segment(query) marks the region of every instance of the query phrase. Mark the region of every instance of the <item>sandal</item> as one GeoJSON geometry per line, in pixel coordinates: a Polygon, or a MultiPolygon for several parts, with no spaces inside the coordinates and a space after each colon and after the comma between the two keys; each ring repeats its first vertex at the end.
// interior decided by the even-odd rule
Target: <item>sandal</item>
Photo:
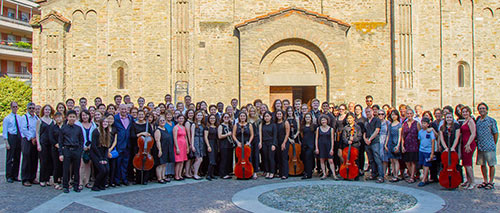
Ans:
{"type": "Polygon", "coordinates": [[[494,184],[495,183],[487,183],[487,184],[484,188],[484,189],[489,190],[495,189],[494,184]]]}
{"type": "Polygon", "coordinates": [[[83,186],[81,185],[79,185],[78,188],[78,190],[83,190],[83,186]]]}
{"type": "Polygon", "coordinates": [[[474,185],[472,184],[470,184],[470,185],[465,188],[465,189],[470,190],[474,189],[474,185]]]}
{"type": "Polygon", "coordinates": [[[395,182],[399,182],[400,181],[399,178],[396,178],[394,177],[389,181],[394,183],[395,182]]]}
{"type": "Polygon", "coordinates": [[[486,182],[484,182],[482,183],[477,185],[477,188],[484,188],[488,186],[490,184],[486,182]]]}
{"type": "Polygon", "coordinates": [[[39,183],[41,187],[46,187],[46,183],[45,182],[41,182],[39,183]]]}
{"type": "Polygon", "coordinates": [[[410,184],[415,183],[415,179],[411,178],[406,181],[406,182],[410,184]]]}
{"type": "Polygon", "coordinates": [[[161,184],[165,184],[166,182],[163,180],[158,180],[157,182],[161,184]]]}
{"type": "Polygon", "coordinates": [[[466,187],[470,184],[467,182],[463,182],[465,183],[460,184],[460,187],[466,187]]]}
{"type": "Polygon", "coordinates": [[[92,188],[92,185],[89,183],[88,183],[84,186],[87,188],[92,188]]]}

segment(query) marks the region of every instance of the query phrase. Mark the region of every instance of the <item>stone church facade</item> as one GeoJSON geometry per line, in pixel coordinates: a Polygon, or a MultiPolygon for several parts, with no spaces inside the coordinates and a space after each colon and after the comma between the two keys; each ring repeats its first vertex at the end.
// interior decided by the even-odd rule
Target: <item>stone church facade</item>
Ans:
{"type": "Polygon", "coordinates": [[[488,103],[494,111],[500,110],[500,96],[496,93],[500,88],[500,33],[500,2],[493,0],[472,1],[467,0],[234,0],[39,0],[41,16],[32,18],[33,34],[33,100],[38,103],[55,103],[70,98],[86,97],[90,99],[100,95],[108,104],[116,94],[130,94],[135,101],[141,95],[148,101],[160,102],[167,93],[179,100],[188,93],[197,101],[203,99],[210,103],[221,101],[228,103],[231,98],[239,98],[243,104],[260,97],[266,104],[276,98],[300,99],[309,100],[315,97],[338,104],[353,101],[363,103],[365,95],[371,94],[379,104],[423,104],[426,109],[445,105],[462,103],[471,106],[483,101],[488,103]]]}

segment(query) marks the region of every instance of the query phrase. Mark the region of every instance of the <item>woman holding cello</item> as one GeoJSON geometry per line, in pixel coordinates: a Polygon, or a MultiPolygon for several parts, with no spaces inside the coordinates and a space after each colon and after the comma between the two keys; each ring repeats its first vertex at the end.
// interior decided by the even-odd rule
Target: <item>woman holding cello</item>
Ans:
{"type": "Polygon", "coordinates": [[[253,176],[253,167],[249,160],[250,154],[251,156],[250,144],[254,136],[253,125],[248,124],[247,119],[248,115],[244,112],[240,112],[238,116],[238,123],[234,124],[232,133],[233,139],[237,146],[236,154],[238,157],[239,153],[242,155],[238,160],[236,165],[234,169],[235,176],[240,179],[246,179],[253,176]]]}
{"type": "Polygon", "coordinates": [[[441,156],[443,168],[440,173],[439,177],[439,181],[442,186],[446,188],[451,189],[456,188],[462,181],[461,173],[457,171],[458,159],[458,155],[456,151],[455,151],[459,141],[460,137],[460,125],[454,122],[453,115],[452,113],[446,113],[445,115],[444,124],[440,128],[439,135],[443,151],[441,156]]]}
{"type": "MultiPolygon", "coordinates": [[[[349,112],[346,116],[347,123],[342,130],[342,143],[341,148],[343,151],[343,156],[346,155],[345,150],[351,145],[351,150],[350,154],[349,159],[356,159],[354,163],[358,165],[354,173],[359,174],[360,162],[357,155],[363,139],[363,134],[361,128],[355,121],[355,117],[353,113],[349,112]]],[[[342,157],[341,159],[343,166],[347,160],[342,157]]],[[[345,178],[348,179],[350,178],[345,178]]]]}
{"type": "Polygon", "coordinates": [[[300,160],[301,150],[299,138],[300,128],[300,123],[298,119],[295,115],[295,113],[292,106],[288,106],[286,109],[286,113],[287,121],[289,125],[290,132],[288,138],[289,144],[290,142],[289,148],[287,153],[288,155],[288,166],[290,175],[302,175],[304,168],[303,162],[300,160]]]}
{"type": "MultiPolygon", "coordinates": [[[[146,116],[144,111],[143,110],[139,110],[138,112],[138,116],[137,121],[132,124],[130,132],[131,130],[132,141],[134,148],[134,152],[136,155],[139,149],[139,148],[137,144],[138,139],[143,136],[144,137],[148,137],[152,138],[153,132],[152,124],[149,124],[146,120],[146,116]]],[[[147,184],[147,182],[149,178],[149,171],[141,171],[140,172],[138,168],[136,168],[135,179],[136,184],[147,184]]]]}

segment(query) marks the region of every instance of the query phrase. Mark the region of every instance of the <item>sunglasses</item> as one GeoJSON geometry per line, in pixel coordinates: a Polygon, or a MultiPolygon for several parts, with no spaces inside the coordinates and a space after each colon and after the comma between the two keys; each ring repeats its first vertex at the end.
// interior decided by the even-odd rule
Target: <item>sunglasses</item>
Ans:
{"type": "Polygon", "coordinates": [[[35,109],[35,107],[28,107],[28,109],[35,109]]]}
{"type": "Polygon", "coordinates": [[[381,115],[386,116],[384,115],[386,114],[382,113],[377,114],[380,116],[381,115]]]}

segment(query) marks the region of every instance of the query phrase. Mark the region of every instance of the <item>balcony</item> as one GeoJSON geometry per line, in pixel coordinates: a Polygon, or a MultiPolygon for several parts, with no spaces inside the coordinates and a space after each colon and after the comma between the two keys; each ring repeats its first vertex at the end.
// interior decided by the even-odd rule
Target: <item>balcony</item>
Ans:
{"type": "Polygon", "coordinates": [[[17,42],[0,40],[0,57],[3,58],[17,58],[17,60],[20,60],[24,62],[31,62],[32,54],[31,44],[27,42],[17,42]]]}
{"type": "Polygon", "coordinates": [[[5,16],[0,16],[0,27],[6,28],[19,31],[26,33],[32,33],[32,28],[28,22],[30,20],[25,21],[5,16]]]}
{"type": "Polygon", "coordinates": [[[32,75],[30,74],[32,73],[30,73],[26,71],[27,72],[7,72],[6,75],[11,78],[19,78],[19,79],[24,81],[29,80],[31,80],[32,75]]]}

